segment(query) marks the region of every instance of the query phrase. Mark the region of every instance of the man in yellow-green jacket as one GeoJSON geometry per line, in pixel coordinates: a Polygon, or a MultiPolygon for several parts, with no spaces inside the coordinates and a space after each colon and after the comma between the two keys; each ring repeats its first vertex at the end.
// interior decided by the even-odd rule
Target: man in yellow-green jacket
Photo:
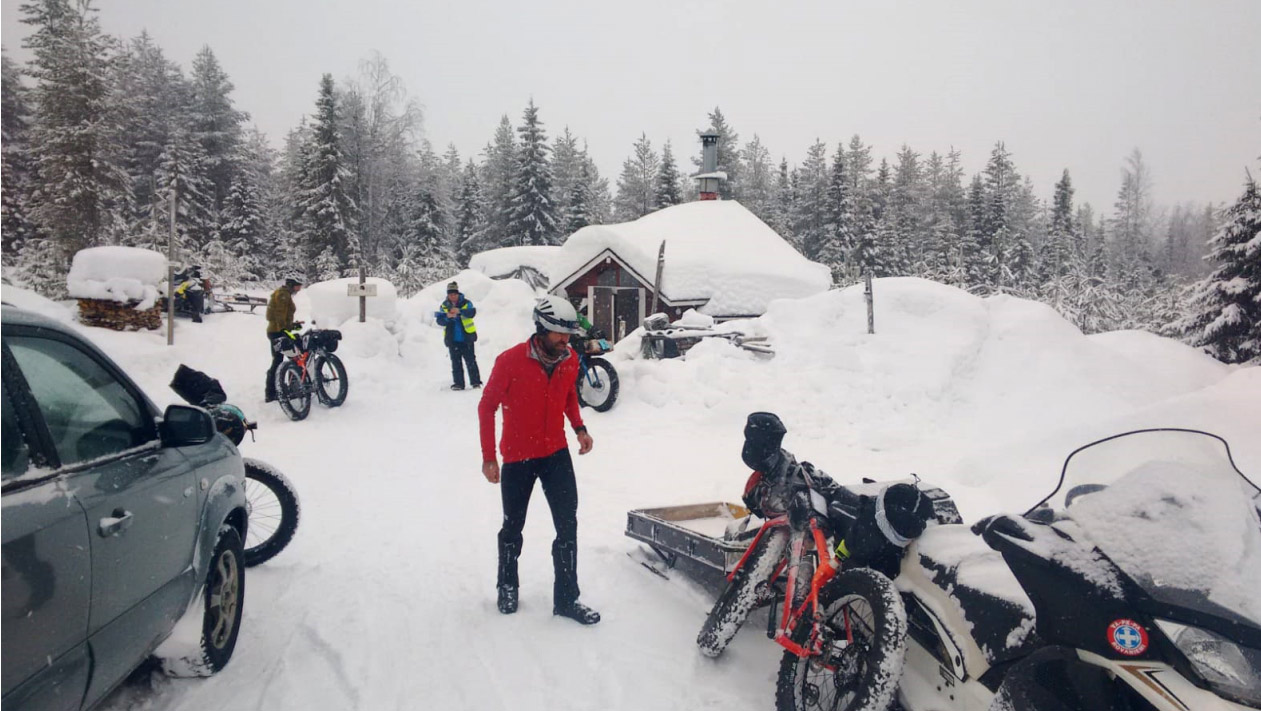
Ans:
{"type": "Polygon", "coordinates": [[[286,279],[284,284],[273,292],[269,300],[266,313],[267,323],[267,335],[271,346],[272,358],[271,365],[267,373],[265,389],[265,402],[273,402],[276,398],[275,380],[276,372],[284,357],[281,350],[282,343],[290,337],[285,332],[300,326],[301,322],[294,321],[296,309],[292,296],[300,291],[303,285],[298,279],[291,277],[286,279]]]}
{"type": "Polygon", "coordinates": [[[444,327],[444,342],[448,349],[451,357],[453,381],[452,390],[461,390],[465,389],[464,366],[467,366],[470,383],[473,388],[481,388],[482,381],[476,360],[474,344],[478,340],[474,319],[476,310],[472,303],[460,292],[457,282],[448,283],[446,298],[440,304],[439,309],[435,314],[437,324],[444,327]]]}

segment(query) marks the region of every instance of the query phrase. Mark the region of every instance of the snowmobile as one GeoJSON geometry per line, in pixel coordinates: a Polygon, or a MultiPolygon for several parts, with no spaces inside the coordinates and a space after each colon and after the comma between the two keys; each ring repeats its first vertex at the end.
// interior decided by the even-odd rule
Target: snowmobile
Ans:
{"type": "Polygon", "coordinates": [[[1191,430],[1159,429],[1124,433],[1083,446],[1068,456],[1055,489],[1022,515],[989,516],[970,528],[960,525],[932,526],[906,547],[895,583],[903,597],[908,635],[898,701],[904,711],[977,711],[1007,709],[1022,711],[1207,711],[1261,707],[1261,490],[1235,467],[1227,443],[1215,435],[1191,430]]]}

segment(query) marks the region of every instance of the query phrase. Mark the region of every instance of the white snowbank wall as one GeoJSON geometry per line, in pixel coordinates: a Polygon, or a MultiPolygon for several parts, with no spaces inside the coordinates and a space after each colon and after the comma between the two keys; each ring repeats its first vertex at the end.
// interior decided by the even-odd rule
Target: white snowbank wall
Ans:
{"type": "Polygon", "coordinates": [[[516,246],[489,250],[471,256],[468,268],[491,277],[501,277],[511,274],[522,267],[528,267],[546,276],[550,276],[553,263],[558,259],[562,247],[552,246],[516,246]]]}
{"type": "Polygon", "coordinates": [[[570,235],[551,270],[554,288],[608,248],[650,284],[655,277],[658,249],[663,239],[666,243],[661,293],[669,301],[709,300],[698,310],[714,316],[757,315],[765,312],[770,300],[805,298],[827,290],[832,284],[828,267],[809,261],[746,208],[734,201],[700,201],[668,207],[627,223],[587,226],[570,235]]]}
{"type": "MultiPolygon", "coordinates": [[[[349,277],[311,284],[299,293],[298,299],[305,295],[310,308],[308,312],[313,325],[323,328],[337,328],[350,319],[359,317],[359,297],[348,295],[348,285],[360,283],[357,277],[349,277]]],[[[389,329],[398,317],[396,287],[384,278],[368,277],[364,283],[376,285],[377,296],[366,298],[366,313],[368,317],[381,320],[389,329]]]]}
{"type": "Polygon", "coordinates": [[[74,255],[70,271],[67,276],[67,291],[72,298],[99,299],[121,302],[140,301],[136,308],[143,309],[151,308],[157,298],[157,285],[166,278],[167,262],[163,255],[155,251],[141,248],[118,246],[106,246],[81,250],[74,255]]]}

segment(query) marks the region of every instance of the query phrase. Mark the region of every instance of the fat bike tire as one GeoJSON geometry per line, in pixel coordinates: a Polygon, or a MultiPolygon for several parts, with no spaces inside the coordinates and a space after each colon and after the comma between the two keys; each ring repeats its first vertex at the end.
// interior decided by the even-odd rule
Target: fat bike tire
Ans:
{"type": "MultiPolygon", "coordinates": [[[[894,707],[906,648],[906,615],[901,599],[892,581],[879,572],[862,567],[841,572],[819,594],[822,655],[802,657],[788,651],[784,652],[779,669],[776,692],[776,711],[813,711],[817,709],[834,709],[838,711],[886,711],[894,707]],[[847,643],[846,623],[852,633],[853,643],[847,643]]],[[[811,644],[812,625],[804,618],[793,634],[792,640],[803,647],[811,644]]]]}
{"type": "Polygon", "coordinates": [[[286,360],[277,371],[275,384],[277,400],[281,408],[291,420],[298,421],[305,419],[309,415],[311,404],[311,389],[308,383],[303,382],[301,369],[292,361],[286,360]]]}
{"type": "Polygon", "coordinates": [[[787,529],[780,528],[769,532],[758,542],[758,546],[735,574],[710,612],[696,640],[700,652],[709,658],[716,658],[722,653],[737,633],[751,611],[769,595],[769,588],[772,583],[771,577],[783,558],[789,538],[787,529]]]}
{"type": "Polygon", "coordinates": [[[346,370],[340,358],[333,354],[322,354],[316,357],[313,367],[316,394],[322,405],[329,407],[338,407],[345,402],[348,392],[348,380],[346,370]]]}
{"type": "Polygon", "coordinates": [[[253,567],[269,560],[281,552],[292,540],[296,532],[300,516],[300,506],[296,492],[285,476],[271,466],[257,460],[245,458],[244,462],[246,477],[245,490],[248,514],[248,524],[243,559],[245,567],[253,567]]]}
{"type": "Polygon", "coordinates": [[[607,360],[600,358],[591,358],[588,363],[588,374],[578,376],[578,394],[581,405],[588,406],[598,412],[604,412],[610,410],[614,405],[618,397],[620,385],[618,374],[614,368],[607,360]]]}

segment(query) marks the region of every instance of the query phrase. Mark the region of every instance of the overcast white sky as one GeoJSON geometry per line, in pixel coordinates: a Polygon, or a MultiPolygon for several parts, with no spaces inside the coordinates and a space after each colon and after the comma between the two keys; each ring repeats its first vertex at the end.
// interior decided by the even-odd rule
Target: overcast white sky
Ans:
{"type": "MultiPolygon", "coordinates": [[[[612,183],[641,131],[658,146],[669,138],[687,170],[708,111],[719,105],[743,143],[757,133],[774,154],[798,163],[817,136],[833,146],[856,132],[890,160],[903,142],[922,153],[961,149],[969,175],[982,167],[996,139],[1005,141],[1020,171],[1034,178],[1040,196],[1049,197],[1062,169],[1069,168],[1081,200],[1110,211],[1125,155],[1140,147],[1154,176],[1157,201],[1227,201],[1238,197],[1246,166],[1258,174],[1261,127],[1261,0],[844,0],[796,1],[642,0],[609,3],[584,0],[462,0],[458,2],[362,0],[97,0],[104,30],[128,38],[146,28],[171,58],[187,68],[200,46],[210,44],[236,86],[235,100],[275,142],[313,108],[320,74],[330,71],[339,81],[356,73],[358,61],[379,50],[425,109],[425,133],[439,151],[453,142],[465,157],[486,145],[504,112],[516,123],[532,95],[551,137],[566,125],[588,141],[592,155],[612,183]]],[[[2,0],[3,44],[11,57],[25,60],[18,0],[2,0]]]]}

